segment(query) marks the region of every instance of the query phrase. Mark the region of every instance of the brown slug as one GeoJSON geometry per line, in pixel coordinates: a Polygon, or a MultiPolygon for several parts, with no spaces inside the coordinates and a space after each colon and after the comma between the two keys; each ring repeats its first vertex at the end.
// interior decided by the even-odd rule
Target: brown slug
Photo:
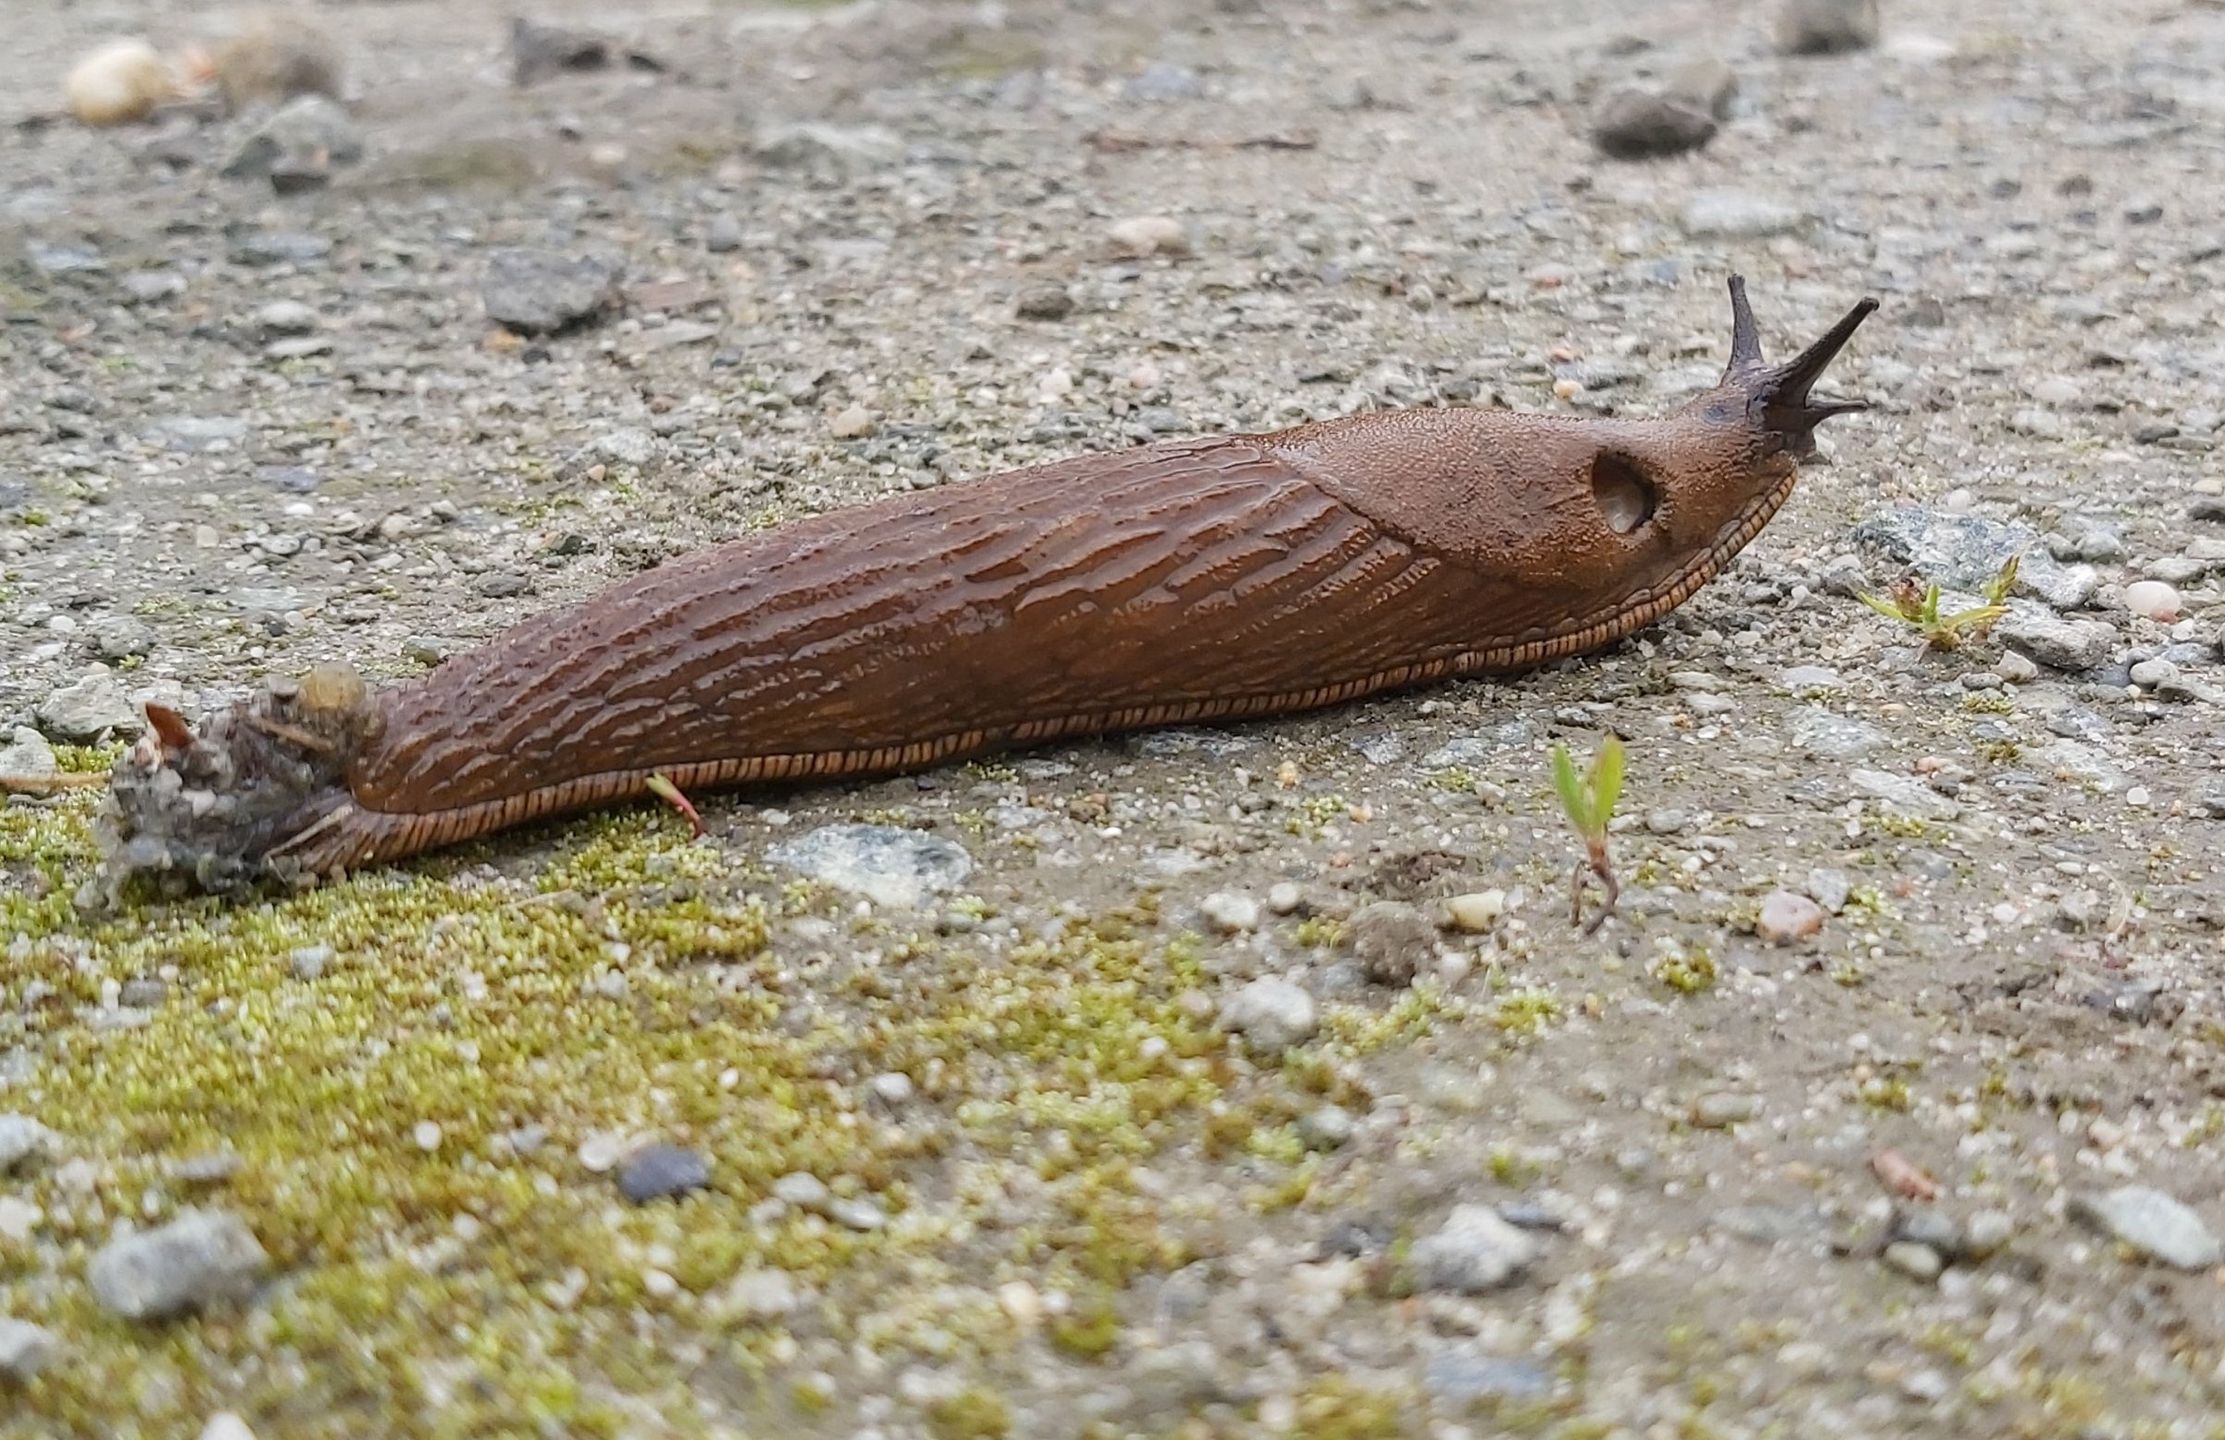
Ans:
{"type": "Polygon", "coordinates": [[[1795,360],[1766,365],[1741,279],[1731,278],[1732,356],[1719,384],[1670,415],[1642,422],[1453,408],[1363,414],[1272,433],[1167,443],[1070,459],[828,513],[688,555],[514,628],[418,679],[373,692],[344,667],[270,685],[194,729],[178,714],[150,706],[151,730],[115,768],[103,828],[111,887],[138,872],[170,872],[219,890],[266,874],[296,884],[564,813],[684,788],[895,773],[1020,745],[1162,725],[1288,714],[1439,679],[1515,670],[1601,647],[1659,619],[1712,578],[1784,505],[1819,422],[1863,404],[1811,399],[1811,386],[1877,304],[1866,298],[1795,360]]]}

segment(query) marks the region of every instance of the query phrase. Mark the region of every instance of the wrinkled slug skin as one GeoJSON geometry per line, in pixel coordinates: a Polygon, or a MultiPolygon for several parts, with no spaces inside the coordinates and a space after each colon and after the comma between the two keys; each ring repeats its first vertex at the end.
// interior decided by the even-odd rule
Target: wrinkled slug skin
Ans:
{"type": "MultiPolygon", "coordinates": [[[[1649,621],[1714,571],[1711,554],[1674,558],[1663,535],[1618,536],[1590,576],[1584,547],[1553,539],[1554,529],[1599,527],[1588,468],[1604,428],[1473,410],[1359,418],[1290,433],[1085,457],[836,512],[683,558],[626,582],[583,606],[534,619],[385,697],[384,741],[357,758],[348,785],[361,810],[394,818],[356,863],[636,792],[654,770],[684,786],[896,770],[1055,736],[1305,709],[1443,676],[1517,667],[1598,645],[1649,621]],[[1497,444],[1511,438],[1529,453],[1511,460],[1497,444]],[[1660,563],[1631,566],[1651,546],[1660,563]]],[[[1648,437],[1631,432],[1622,443],[1643,456],[1648,437]]]]}

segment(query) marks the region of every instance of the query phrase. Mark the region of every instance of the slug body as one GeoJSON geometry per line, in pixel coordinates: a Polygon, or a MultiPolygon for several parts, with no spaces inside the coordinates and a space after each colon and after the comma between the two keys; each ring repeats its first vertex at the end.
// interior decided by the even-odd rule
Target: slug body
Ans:
{"type": "Polygon", "coordinates": [[[1741,282],[1733,278],[1734,355],[1721,383],[1668,417],[1637,422],[1448,408],[1369,414],[1266,434],[1166,444],[1067,460],[834,512],[687,556],[513,629],[416,681],[370,693],[344,671],[274,686],[193,729],[168,711],[116,770],[107,825],[111,872],[178,871],[216,889],[265,872],[296,881],[442,846],[533,819],[642,796],[658,775],[683,788],[899,772],[1018,745],[1162,725],[1297,712],[1452,676],[1508,671],[1595,649],[1657,620],[1713,577],[1785,503],[1817,423],[1860,403],[1812,401],[1809,387],[1873,308],[1866,300],[1795,361],[1765,365],[1741,282]]]}

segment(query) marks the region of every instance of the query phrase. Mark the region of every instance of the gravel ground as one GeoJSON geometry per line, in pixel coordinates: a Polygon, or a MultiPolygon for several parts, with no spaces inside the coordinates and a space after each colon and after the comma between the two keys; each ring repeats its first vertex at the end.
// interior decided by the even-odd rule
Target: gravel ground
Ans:
{"type": "MultiPolygon", "coordinates": [[[[0,825],[0,1384],[18,1385],[0,1435],[1562,1436],[2214,1436],[2225,1389],[2225,998],[2220,991],[2225,400],[2216,293],[2225,13],[2201,0],[1888,2],[1881,44],[1827,57],[1778,55],[1764,5],[1517,2],[550,7],[663,61],[510,85],[503,9],[411,1],[330,6],[350,114],[294,114],[330,155],[228,178],[260,116],[16,128],[0,165],[0,770],[104,769],[145,695],[211,699],[330,657],[394,677],[693,545],[831,506],[1086,449],[1413,403],[1653,414],[1713,380],[1727,352],[1726,273],[1746,273],[1772,354],[1806,341],[1863,293],[1885,301],[1832,380],[1877,408],[1834,424],[1792,504],[1731,571],[1664,624],[1597,658],[1278,723],[1072,746],[885,783],[703,799],[709,837],[649,808],[525,832],[290,900],[80,915],[96,791],[11,799],[0,825]],[[1566,913],[1579,844],[1555,808],[1547,754],[1627,742],[1619,915],[1586,937],[1566,913]],[[1590,129],[1608,95],[1713,55],[1738,81],[1705,148],[1662,160],[1607,159],[1590,129]],[[1948,653],[1856,601],[1909,568],[1963,596],[2021,552],[2019,591],[1993,633],[1948,653]]],[[[139,29],[166,44],[212,23],[186,5],[19,0],[0,89],[28,114],[87,45],[139,29]]]]}

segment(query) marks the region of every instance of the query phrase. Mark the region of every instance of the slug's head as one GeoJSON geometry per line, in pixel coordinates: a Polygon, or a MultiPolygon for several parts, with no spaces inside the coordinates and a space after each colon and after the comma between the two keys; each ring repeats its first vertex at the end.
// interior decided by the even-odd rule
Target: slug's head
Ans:
{"type": "Polygon", "coordinates": [[[1731,360],[1719,384],[1657,425],[1644,425],[1642,439],[1625,438],[1598,447],[1588,465],[1596,521],[1621,544],[1613,564],[1615,579],[1654,596],[1712,573],[1757,533],[1789,496],[1800,462],[1816,454],[1814,431],[1826,418],[1868,408],[1861,401],[1820,398],[1812,390],[1819,377],[1878,303],[1864,298],[1815,343],[1782,365],[1765,362],[1741,276],[1728,281],[1734,318],[1731,360]]]}
{"type": "Polygon", "coordinates": [[[381,711],[361,676],[342,665],[315,668],[299,679],[270,679],[254,695],[206,718],[198,733],[181,714],[163,705],[147,705],[148,732],[115,765],[98,831],[104,853],[105,899],[113,905],[136,876],[182,882],[213,893],[242,888],[266,876],[292,883],[314,878],[286,863],[287,850],[348,801],[345,779],[350,762],[381,732],[381,711]]]}
{"type": "Polygon", "coordinates": [[[1732,355],[1718,389],[1700,403],[1714,415],[1719,406],[1724,419],[1736,418],[1749,428],[1764,459],[1783,453],[1797,462],[1815,455],[1814,430],[1827,418],[1868,408],[1864,401],[1818,399],[1811,388],[1879,303],[1873,298],[1862,299],[1825,334],[1791,361],[1773,366],[1764,362],[1757,328],[1741,276],[1733,275],[1728,281],[1733,313],[1732,355]]]}

